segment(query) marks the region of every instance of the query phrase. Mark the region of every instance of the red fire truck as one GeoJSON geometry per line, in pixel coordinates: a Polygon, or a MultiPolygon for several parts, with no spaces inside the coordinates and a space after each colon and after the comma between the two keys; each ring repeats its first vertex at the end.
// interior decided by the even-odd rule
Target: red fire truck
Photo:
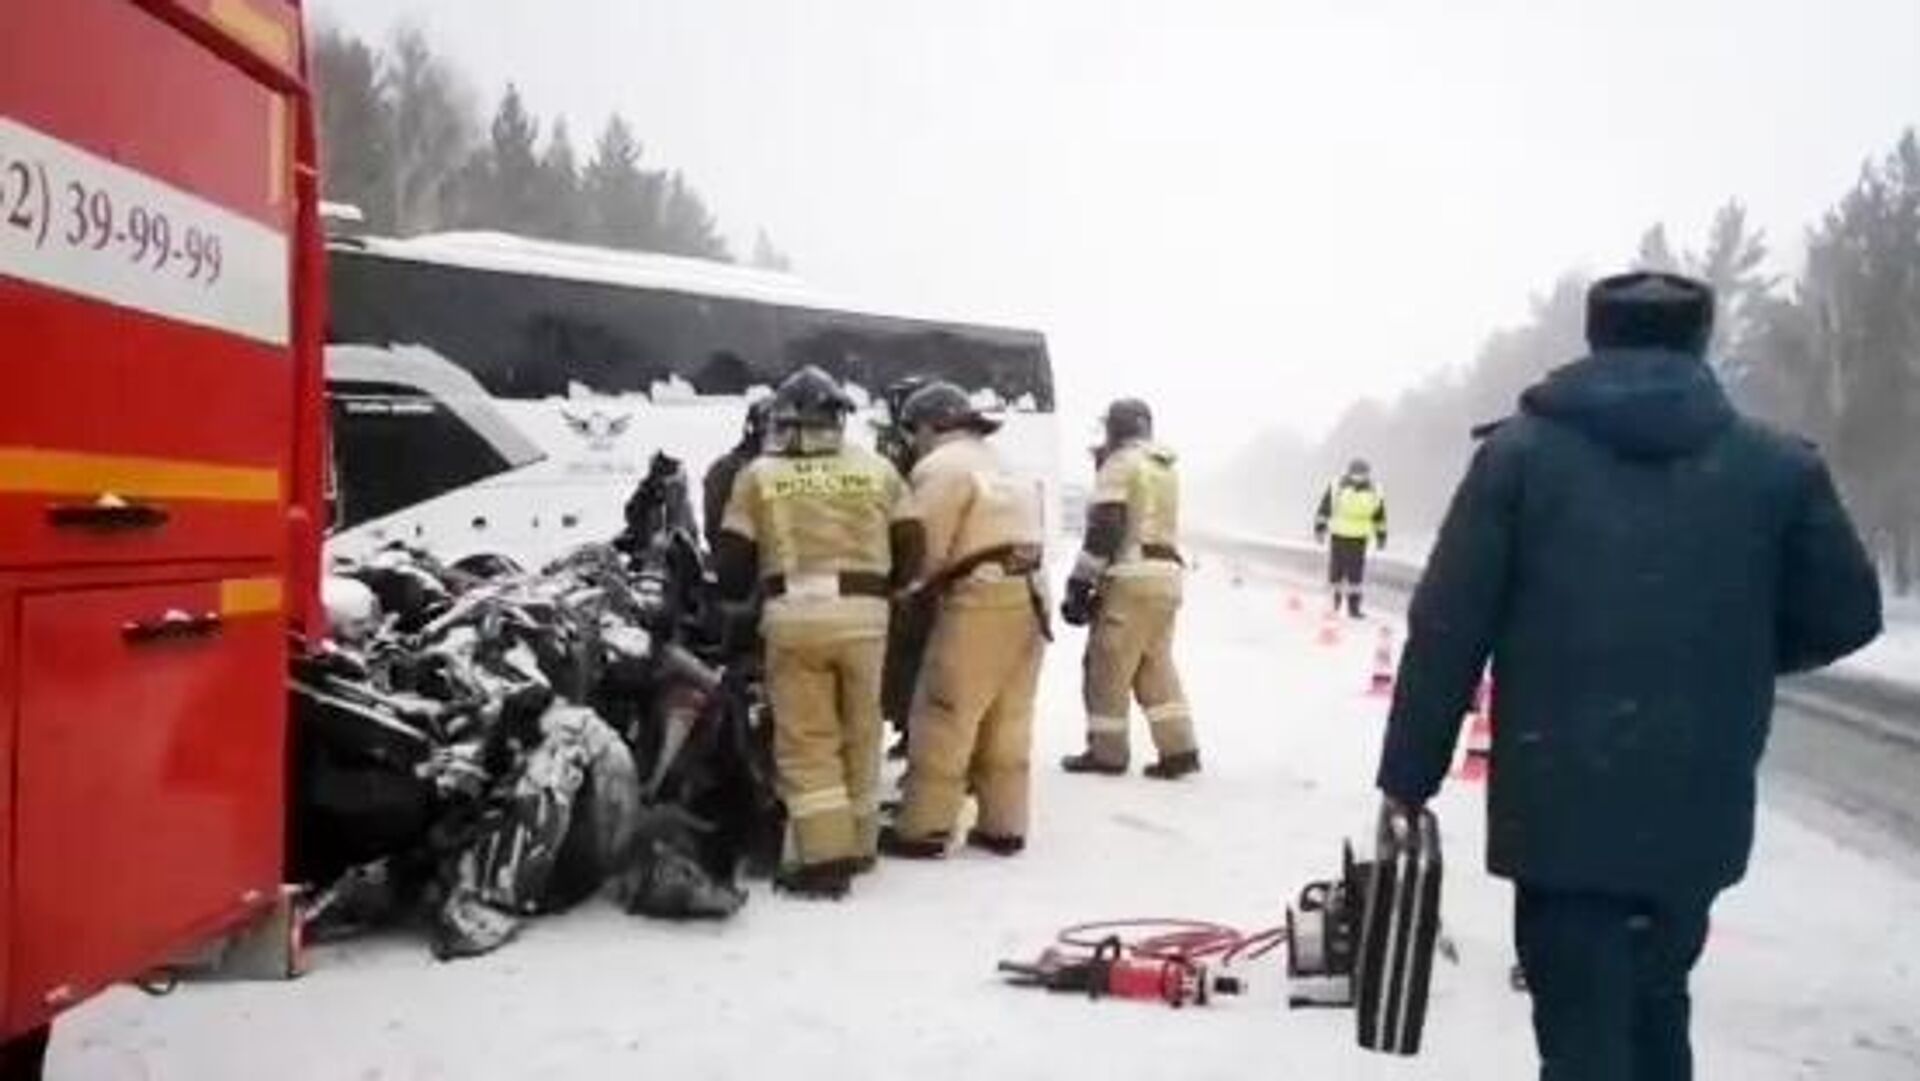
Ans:
{"type": "Polygon", "coordinates": [[[286,0],[0,0],[0,1035],[15,1049],[38,1040],[58,1012],[221,936],[277,902],[282,877],[286,667],[289,633],[315,624],[324,442],[320,356],[323,262],[299,3],[286,0]]]}

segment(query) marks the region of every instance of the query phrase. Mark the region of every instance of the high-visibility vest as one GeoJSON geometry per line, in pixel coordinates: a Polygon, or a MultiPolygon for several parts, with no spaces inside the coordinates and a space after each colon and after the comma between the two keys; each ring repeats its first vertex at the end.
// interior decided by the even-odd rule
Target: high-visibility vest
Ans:
{"type": "Polygon", "coordinates": [[[1384,497],[1376,487],[1357,487],[1343,483],[1336,487],[1333,499],[1329,530],[1333,536],[1354,539],[1367,539],[1373,537],[1377,530],[1376,520],[1384,504],[1384,497]]]}

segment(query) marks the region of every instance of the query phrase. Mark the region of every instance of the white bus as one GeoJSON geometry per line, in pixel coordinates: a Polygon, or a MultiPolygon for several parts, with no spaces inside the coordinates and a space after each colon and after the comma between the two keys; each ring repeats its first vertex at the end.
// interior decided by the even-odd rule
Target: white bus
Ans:
{"type": "Polygon", "coordinates": [[[816,364],[846,383],[864,409],[848,432],[870,440],[872,413],[886,387],[911,375],[948,379],[1003,412],[1008,423],[997,440],[1016,468],[1042,486],[1051,512],[1059,493],[1054,386],[1046,342],[1036,331],[914,316],[833,301],[787,275],[689,259],[602,250],[485,233],[457,233],[407,239],[341,238],[331,243],[328,371],[336,476],[331,554],[353,557],[395,540],[418,545],[447,560],[498,554],[535,566],[585,541],[610,539],[623,526],[623,504],[658,450],[687,466],[698,514],[699,477],[709,463],[737,442],[747,404],[801,365],[816,364]]]}

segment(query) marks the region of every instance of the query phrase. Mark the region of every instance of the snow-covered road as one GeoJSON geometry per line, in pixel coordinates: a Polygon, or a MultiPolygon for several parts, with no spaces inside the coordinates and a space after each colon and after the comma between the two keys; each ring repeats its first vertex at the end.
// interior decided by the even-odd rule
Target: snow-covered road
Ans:
{"type": "MultiPolygon", "coordinates": [[[[1414,1062],[1381,1060],[1355,1050],[1346,1012],[1287,1012],[1279,960],[1250,967],[1251,994],[1193,1011],[1003,988],[992,974],[997,959],[1031,956],[1065,923],[1101,917],[1187,915],[1254,927],[1274,924],[1302,883],[1333,872],[1342,835],[1362,836],[1376,806],[1369,784],[1385,703],[1365,694],[1374,632],[1350,629],[1338,647],[1316,645],[1312,618],[1286,613],[1283,584],[1251,579],[1236,586],[1218,561],[1196,574],[1181,652],[1200,727],[1206,773],[1177,785],[1060,775],[1052,760],[1079,745],[1077,635],[1064,636],[1051,658],[1036,752],[1036,825],[1029,854],[1008,863],[970,852],[936,865],[885,864],[843,905],[797,903],[760,892],[732,924],[685,927],[639,921],[599,905],[532,925],[521,940],[488,959],[439,965],[420,941],[402,935],[318,951],[313,973],[289,985],[193,985],[164,1000],[118,991],[67,1017],[57,1034],[49,1075],[57,1081],[358,1081],[601,1078],[1094,1078],[1532,1078],[1526,998],[1508,990],[1510,889],[1480,871],[1483,824],[1479,789],[1456,782],[1438,803],[1450,857],[1444,910],[1460,961],[1439,966],[1426,1051],[1414,1062]]],[[[1722,900],[1696,984],[1696,1042],[1703,1078],[1920,1078],[1920,881],[1769,809],[1750,880],[1722,900]]]]}

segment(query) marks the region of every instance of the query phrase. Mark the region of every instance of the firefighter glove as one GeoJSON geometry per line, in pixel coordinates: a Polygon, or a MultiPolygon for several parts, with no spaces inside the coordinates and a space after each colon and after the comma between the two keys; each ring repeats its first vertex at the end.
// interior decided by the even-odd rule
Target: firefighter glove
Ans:
{"type": "Polygon", "coordinates": [[[1071,626],[1082,627],[1090,624],[1099,605],[1093,582],[1085,578],[1073,578],[1068,581],[1060,611],[1063,621],[1071,626]]]}

